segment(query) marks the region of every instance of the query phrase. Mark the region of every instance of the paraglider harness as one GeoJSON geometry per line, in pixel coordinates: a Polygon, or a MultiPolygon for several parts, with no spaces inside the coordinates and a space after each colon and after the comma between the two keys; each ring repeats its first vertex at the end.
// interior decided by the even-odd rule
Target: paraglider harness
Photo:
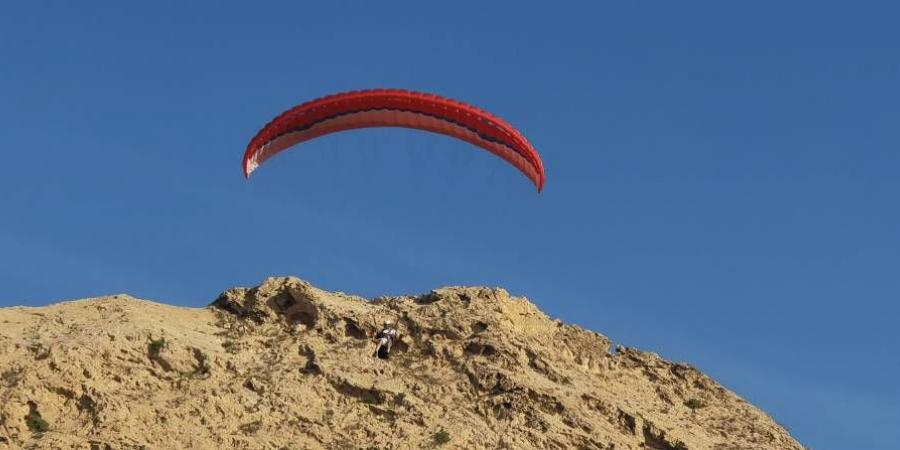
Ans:
{"type": "Polygon", "coordinates": [[[381,359],[388,359],[390,350],[394,341],[398,336],[399,334],[397,330],[391,326],[387,326],[377,333],[375,337],[378,342],[376,349],[373,356],[375,356],[381,359]]]}

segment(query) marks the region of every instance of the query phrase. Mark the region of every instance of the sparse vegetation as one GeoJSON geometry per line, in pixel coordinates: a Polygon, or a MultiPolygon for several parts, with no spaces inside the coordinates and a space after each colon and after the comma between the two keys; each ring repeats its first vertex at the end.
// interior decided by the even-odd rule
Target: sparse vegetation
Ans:
{"type": "Polygon", "coordinates": [[[239,348],[238,344],[234,341],[230,340],[225,340],[221,345],[226,352],[233,354],[238,353],[239,349],[239,348]]]}
{"type": "Polygon", "coordinates": [[[7,387],[14,387],[18,384],[21,379],[23,370],[19,368],[4,370],[0,375],[0,381],[7,387]]]}
{"type": "Polygon", "coordinates": [[[440,446],[448,443],[451,439],[449,432],[448,432],[442,428],[436,432],[432,436],[432,442],[434,446],[440,446]]]}
{"type": "Polygon", "coordinates": [[[98,420],[97,410],[97,406],[96,402],[93,398],[86,394],[82,394],[78,401],[77,408],[81,411],[86,412],[89,416],[91,418],[92,422],[96,424],[98,420]]]}
{"type": "Polygon", "coordinates": [[[258,420],[251,422],[239,426],[240,431],[245,434],[254,434],[259,431],[262,427],[262,422],[258,420]]]}
{"type": "Polygon", "coordinates": [[[377,405],[382,403],[382,400],[378,394],[372,391],[366,391],[360,398],[360,402],[367,404],[377,405]]]}
{"type": "Polygon", "coordinates": [[[28,429],[35,433],[43,433],[49,430],[49,425],[41,416],[35,403],[29,401],[29,412],[25,418],[28,429]]]}
{"type": "Polygon", "coordinates": [[[33,353],[35,360],[43,360],[49,358],[51,354],[50,349],[46,347],[39,343],[29,346],[29,350],[33,353]]]}
{"type": "Polygon", "coordinates": [[[151,359],[157,359],[160,357],[161,351],[168,345],[164,337],[157,339],[152,339],[148,345],[148,354],[151,359]]]}
{"type": "Polygon", "coordinates": [[[705,405],[702,401],[696,398],[690,398],[684,402],[684,405],[689,408],[693,411],[697,411],[696,410],[704,407],[705,405]]]}
{"type": "Polygon", "coordinates": [[[193,348],[192,353],[196,361],[196,364],[193,375],[197,377],[204,377],[209,376],[211,368],[208,357],[201,350],[197,348],[193,348]]]}

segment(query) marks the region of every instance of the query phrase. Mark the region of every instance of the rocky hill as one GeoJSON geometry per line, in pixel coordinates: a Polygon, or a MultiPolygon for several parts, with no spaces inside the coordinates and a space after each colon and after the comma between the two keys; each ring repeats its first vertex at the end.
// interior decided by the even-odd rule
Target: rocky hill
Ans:
{"type": "Polygon", "coordinates": [[[444,287],[426,295],[367,299],[320,290],[297,278],[270,278],[256,288],[227,290],[207,308],[180,308],[119,295],[61,303],[41,308],[16,307],[0,309],[0,448],[156,449],[161,448],[230,449],[659,449],[803,449],[789,434],[769,417],[691,366],[669,362],[652,353],[626,348],[610,349],[610,340],[599,334],[550,319],[526,299],[512,297],[500,288],[444,287]],[[373,358],[373,336],[384,319],[396,320],[401,334],[389,360],[373,358]]]}

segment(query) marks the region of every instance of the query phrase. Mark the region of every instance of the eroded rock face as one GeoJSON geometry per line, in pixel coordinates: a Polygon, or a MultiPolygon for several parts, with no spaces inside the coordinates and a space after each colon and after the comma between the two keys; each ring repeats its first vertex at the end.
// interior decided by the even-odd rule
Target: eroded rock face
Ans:
{"type": "Polygon", "coordinates": [[[551,320],[528,301],[493,288],[448,287],[420,296],[385,297],[372,300],[323,291],[295,278],[269,278],[258,287],[227,290],[207,308],[178,308],[121,296],[76,301],[39,308],[7,308],[0,311],[0,448],[215,448],[404,449],[408,448],[509,449],[799,449],[803,448],[767,416],[692,367],[668,362],[654,354],[625,348],[610,353],[610,340],[599,334],[551,320]],[[373,337],[384,320],[395,320],[401,335],[388,361],[373,358],[373,337]]]}

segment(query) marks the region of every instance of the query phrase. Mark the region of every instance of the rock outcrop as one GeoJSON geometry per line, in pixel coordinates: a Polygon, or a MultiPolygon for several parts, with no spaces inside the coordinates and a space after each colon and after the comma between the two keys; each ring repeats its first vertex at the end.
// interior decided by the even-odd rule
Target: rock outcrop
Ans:
{"type": "Polygon", "coordinates": [[[691,366],[666,361],[655,354],[628,348],[611,349],[610,340],[600,334],[552,320],[523,298],[512,297],[501,288],[445,287],[425,295],[368,299],[324,291],[296,278],[270,278],[257,288],[227,290],[207,308],[179,308],[119,295],[32,308],[19,307],[0,309],[0,448],[155,449],[159,448],[310,449],[655,449],[660,450],[803,449],[785,430],[766,415],[691,366]],[[397,322],[401,335],[388,361],[373,358],[373,336],[386,318],[397,322]]]}

